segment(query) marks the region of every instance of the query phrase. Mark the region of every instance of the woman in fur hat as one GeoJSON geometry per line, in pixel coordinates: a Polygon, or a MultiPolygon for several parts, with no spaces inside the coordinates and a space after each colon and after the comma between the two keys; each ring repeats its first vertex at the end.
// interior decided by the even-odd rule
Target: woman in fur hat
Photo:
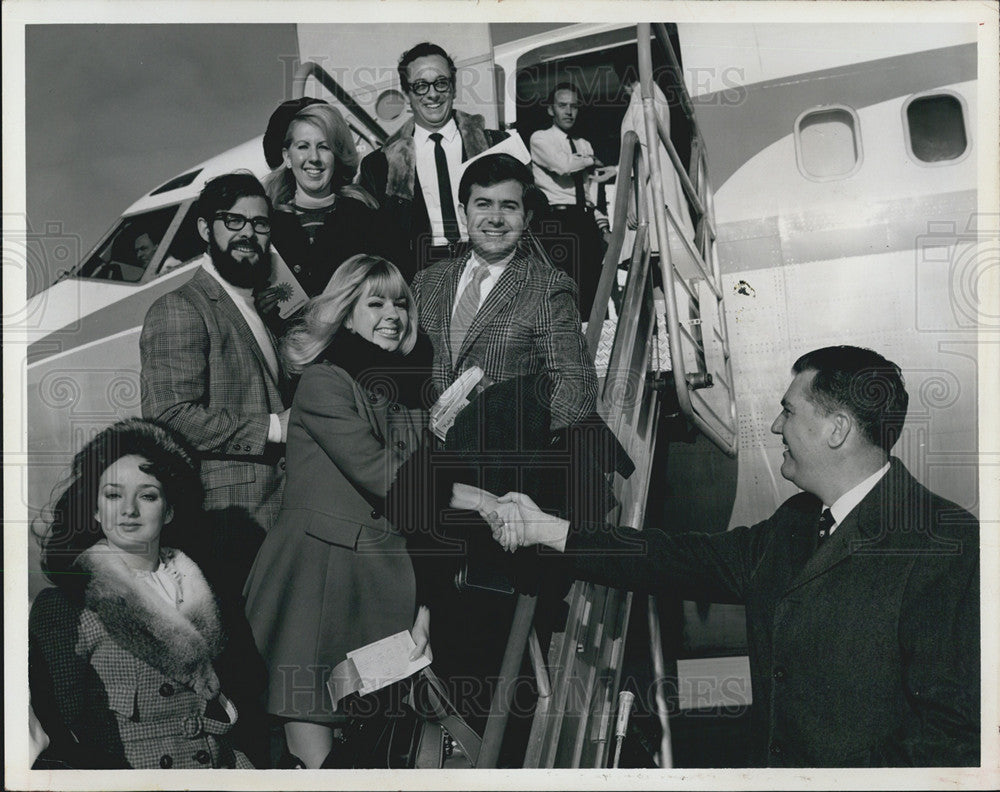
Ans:
{"type": "Polygon", "coordinates": [[[136,419],[120,422],[97,435],[74,458],[70,480],[51,512],[51,521],[42,540],[42,569],[56,587],[42,591],[31,606],[29,660],[32,704],[56,755],[71,756],[71,765],[98,768],[251,768],[246,756],[232,747],[227,735],[238,720],[235,707],[221,691],[213,663],[225,641],[215,597],[196,564],[185,554],[162,543],[193,523],[201,509],[202,491],[195,461],[170,432],[154,424],[136,419]]]}
{"type": "MultiPolygon", "coordinates": [[[[375,250],[375,210],[379,204],[364,190],[352,184],[359,161],[351,131],[341,114],[327,102],[307,98],[283,103],[272,116],[264,140],[265,155],[273,171],[263,182],[275,209],[272,218],[272,243],[310,297],[322,292],[334,270],[351,255],[375,250]]],[[[268,309],[266,298],[261,310],[268,309]]]]}
{"type": "Polygon", "coordinates": [[[334,744],[334,729],[345,725],[344,704],[334,702],[327,682],[337,687],[336,667],[346,661],[348,652],[408,629],[414,641],[411,660],[429,652],[429,598],[418,583],[403,534],[385,516],[384,498],[398,468],[419,445],[430,400],[431,350],[428,338],[420,336],[413,296],[396,266],[377,256],[357,255],[341,265],[322,294],[309,302],[301,321],[282,340],[282,356],[290,370],[302,373],[291,411],[288,430],[286,483],[281,514],[259,551],[246,586],[246,614],[269,672],[267,711],[284,720],[291,763],[315,769],[323,763],[334,744]]]}

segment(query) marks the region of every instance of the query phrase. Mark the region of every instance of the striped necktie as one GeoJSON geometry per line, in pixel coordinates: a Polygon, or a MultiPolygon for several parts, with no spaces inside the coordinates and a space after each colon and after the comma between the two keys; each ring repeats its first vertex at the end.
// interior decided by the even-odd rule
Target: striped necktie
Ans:
{"type": "Polygon", "coordinates": [[[479,307],[481,287],[483,280],[490,274],[488,265],[480,263],[474,269],[470,280],[458,299],[450,324],[450,336],[453,366],[457,361],[459,352],[479,307]]]}
{"type": "Polygon", "coordinates": [[[830,535],[835,522],[834,518],[830,509],[826,508],[823,511],[817,525],[818,537],[818,544],[821,545],[830,535]]]}

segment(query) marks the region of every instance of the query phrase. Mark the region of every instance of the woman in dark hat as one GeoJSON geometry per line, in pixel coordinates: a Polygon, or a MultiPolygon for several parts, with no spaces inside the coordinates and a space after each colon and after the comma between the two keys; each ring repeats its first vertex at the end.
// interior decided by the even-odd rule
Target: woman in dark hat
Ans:
{"type": "Polygon", "coordinates": [[[272,115],[264,139],[265,158],[274,170],[263,182],[275,209],[272,219],[272,243],[310,297],[322,292],[334,270],[349,256],[373,250],[376,201],[365,190],[352,184],[359,160],[352,134],[340,112],[322,100],[303,98],[284,102],[272,115]]]}

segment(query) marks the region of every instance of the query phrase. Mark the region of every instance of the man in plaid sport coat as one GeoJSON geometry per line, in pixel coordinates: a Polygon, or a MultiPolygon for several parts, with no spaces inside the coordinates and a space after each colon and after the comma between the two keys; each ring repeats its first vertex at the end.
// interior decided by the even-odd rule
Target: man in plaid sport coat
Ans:
{"type": "Polygon", "coordinates": [[[527,167],[509,155],[499,154],[482,157],[469,165],[460,183],[459,200],[468,228],[471,251],[459,258],[441,262],[417,273],[412,285],[421,327],[430,337],[434,347],[433,378],[439,393],[447,389],[464,370],[478,365],[493,383],[524,375],[545,372],[551,384],[551,408],[553,428],[562,428],[594,411],[597,391],[596,371],[586,349],[577,302],[577,287],[570,277],[532,254],[522,242],[522,234],[531,216],[524,197],[533,181],[527,167]],[[462,341],[452,335],[452,322],[457,306],[468,287],[475,288],[476,270],[487,266],[479,287],[478,305],[462,341]]]}
{"type": "Polygon", "coordinates": [[[233,173],[208,181],[199,199],[197,229],[210,248],[190,281],[156,301],[147,313],[140,339],[142,415],[177,430],[199,454],[209,520],[205,530],[197,531],[191,551],[221,598],[239,598],[246,575],[265,533],[274,522],[280,508],[284,477],[284,445],[290,396],[287,381],[275,351],[273,340],[255,309],[253,291],[269,279],[270,204],[260,183],[251,174],[233,173]]]}

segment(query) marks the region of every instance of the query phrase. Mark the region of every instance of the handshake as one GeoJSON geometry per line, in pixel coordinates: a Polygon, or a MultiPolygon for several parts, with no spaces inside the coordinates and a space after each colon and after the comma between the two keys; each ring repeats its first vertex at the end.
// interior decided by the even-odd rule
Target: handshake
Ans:
{"type": "Polygon", "coordinates": [[[456,483],[453,487],[451,508],[477,511],[489,525],[494,539],[509,553],[519,548],[542,544],[560,552],[564,551],[570,525],[568,521],[546,513],[539,508],[529,496],[519,492],[510,492],[499,497],[477,487],[456,483]]]}

